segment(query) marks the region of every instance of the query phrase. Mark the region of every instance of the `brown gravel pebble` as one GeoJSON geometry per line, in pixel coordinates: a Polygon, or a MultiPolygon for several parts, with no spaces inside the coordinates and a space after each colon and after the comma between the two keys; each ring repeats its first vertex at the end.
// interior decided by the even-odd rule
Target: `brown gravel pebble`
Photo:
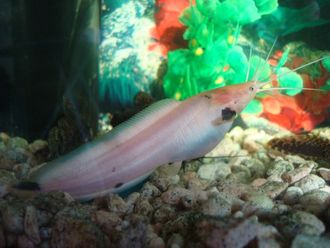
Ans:
{"type": "Polygon", "coordinates": [[[295,186],[300,187],[303,191],[304,193],[317,189],[324,187],[326,183],[325,182],[322,178],[316,175],[312,174],[310,174],[294,184],[295,186]]]}
{"type": "MultiPolygon", "coordinates": [[[[315,163],[296,156],[270,156],[266,153],[257,154],[259,150],[264,150],[263,144],[273,136],[257,129],[247,129],[235,128],[232,134],[226,136],[224,144],[219,145],[214,154],[228,153],[241,155],[231,158],[206,158],[185,162],[185,166],[179,170],[180,164],[164,166],[152,173],[149,180],[139,189],[126,195],[109,194],[87,202],[81,203],[73,199],[69,194],[61,192],[38,193],[34,198],[26,199],[15,196],[14,191],[0,199],[0,247],[71,247],[169,247],[173,248],[188,247],[232,247],[257,246],[262,248],[289,247],[293,244],[305,244],[308,236],[323,244],[328,240],[324,236],[329,235],[330,205],[330,187],[326,185],[328,168],[313,169],[315,163]],[[257,153],[252,155],[241,147],[257,153]],[[255,137],[262,137],[264,141],[258,142],[255,137]]],[[[38,140],[28,145],[24,139],[7,137],[0,134],[0,183],[6,184],[16,182],[35,167],[35,163],[48,154],[47,142],[38,140]],[[1,171],[1,164],[7,159],[8,164],[1,171]]]]}
{"type": "Polygon", "coordinates": [[[254,180],[253,180],[251,184],[251,186],[255,187],[253,188],[258,188],[265,184],[266,182],[267,184],[267,179],[263,178],[258,178],[254,180]]]}
{"type": "Polygon", "coordinates": [[[317,170],[321,177],[325,180],[330,180],[330,169],[326,168],[320,168],[317,170]]]}
{"type": "Polygon", "coordinates": [[[34,244],[38,245],[41,241],[39,233],[39,229],[37,217],[37,212],[35,207],[30,205],[26,207],[25,215],[24,220],[24,229],[27,236],[34,244]]]}
{"type": "Polygon", "coordinates": [[[262,192],[266,193],[269,197],[273,199],[277,197],[281,194],[287,189],[288,185],[288,183],[282,182],[268,181],[268,182],[262,185],[259,189],[260,192],[262,192]]]}
{"type": "Polygon", "coordinates": [[[286,182],[290,184],[294,183],[307,176],[308,175],[309,175],[313,168],[313,166],[307,165],[304,166],[299,168],[297,168],[291,171],[285,172],[282,175],[282,179],[286,182]]]}

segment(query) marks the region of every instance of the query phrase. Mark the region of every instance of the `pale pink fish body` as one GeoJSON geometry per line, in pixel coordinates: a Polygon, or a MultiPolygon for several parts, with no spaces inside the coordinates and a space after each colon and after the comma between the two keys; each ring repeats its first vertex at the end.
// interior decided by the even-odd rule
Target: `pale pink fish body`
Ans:
{"type": "Polygon", "coordinates": [[[258,83],[253,82],[234,85],[207,91],[180,102],[168,99],[157,102],[141,112],[131,119],[115,128],[109,134],[83,146],[68,154],[43,166],[31,176],[31,181],[38,183],[41,191],[48,191],[59,190],[68,192],[77,199],[88,199],[108,193],[123,190],[150,173],[158,166],[172,162],[181,161],[201,157],[214,148],[222,139],[231,126],[236,115],[240,113],[253,98],[259,89],[258,83]]]}

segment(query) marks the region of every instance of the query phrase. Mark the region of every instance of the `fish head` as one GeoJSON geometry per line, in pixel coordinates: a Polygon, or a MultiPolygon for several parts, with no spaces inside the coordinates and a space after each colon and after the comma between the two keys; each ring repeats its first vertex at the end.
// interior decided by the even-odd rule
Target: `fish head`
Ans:
{"type": "Polygon", "coordinates": [[[210,90],[199,94],[200,96],[208,99],[210,104],[209,104],[212,115],[216,117],[215,124],[224,122],[225,121],[232,121],[236,116],[242,112],[242,111],[253,98],[263,85],[257,82],[249,82],[245,83],[232,85],[210,90]]]}

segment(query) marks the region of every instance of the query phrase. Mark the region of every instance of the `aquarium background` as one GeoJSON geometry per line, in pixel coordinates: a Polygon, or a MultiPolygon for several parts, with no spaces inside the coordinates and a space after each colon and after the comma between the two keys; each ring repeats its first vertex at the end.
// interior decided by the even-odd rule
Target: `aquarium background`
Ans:
{"type": "Polygon", "coordinates": [[[22,1],[5,0],[0,2],[1,16],[0,27],[2,35],[0,39],[1,63],[1,114],[0,123],[1,129],[16,135],[22,135],[29,139],[34,139],[38,137],[46,137],[51,128],[55,126],[57,121],[64,113],[63,101],[69,102],[72,106],[75,116],[72,116],[74,125],[78,125],[83,140],[90,136],[90,130],[96,131],[97,105],[97,74],[99,34],[99,5],[98,1],[22,1]]]}
{"type": "Polygon", "coordinates": [[[255,6],[254,1],[227,1],[222,8],[215,8],[215,1],[206,2],[196,1],[197,7],[187,8],[190,1],[156,1],[156,12],[152,7],[153,1],[128,1],[114,6],[104,1],[105,10],[101,19],[103,25],[100,50],[100,76],[99,95],[101,102],[101,109],[113,112],[120,109],[131,108],[137,104],[134,100],[138,92],[144,92],[156,99],[167,97],[182,100],[205,90],[244,82],[249,68],[249,81],[257,73],[259,81],[273,81],[273,85],[284,87],[294,87],[298,90],[289,90],[276,100],[271,97],[262,97],[251,102],[245,112],[259,115],[295,132],[308,131],[328,119],[329,96],[312,93],[313,97],[308,93],[299,94],[302,87],[312,87],[328,89],[328,60],[324,60],[320,69],[320,64],[313,65],[299,71],[288,73],[293,69],[323,56],[327,56],[328,52],[322,52],[328,45],[329,35],[326,31],[329,27],[329,3],[325,1],[257,1],[255,6]],[[275,41],[275,46],[267,61],[265,59],[275,41]],[[248,59],[250,47],[252,58],[248,59]],[[309,106],[318,106],[316,110],[309,106]],[[120,20],[113,25],[114,20],[120,20]],[[227,16],[222,14],[228,12],[227,16]]]}
{"type": "MultiPolygon", "coordinates": [[[[330,247],[330,40],[330,0],[40,0],[0,0],[0,247],[307,247],[330,247]],[[173,106],[188,107],[180,102],[204,91],[232,86],[244,89],[246,81],[269,82],[266,87],[288,89],[260,93],[246,107],[229,129],[222,121],[231,121],[236,114],[230,107],[221,109],[221,118],[201,127],[195,123],[206,123],[197,114],[186,124],[186,115],[176,112],[171,119],[167,115],[173,106]],[[209,142],[201,142],[198,137],[212,133],[215,126],[225,129],[221,142],[211,151],[209,142]],[[183,161],[172,161],[172,155],[187,154],[183,161]],[[195,130],[186,136],[182,130],[195,130]],[[157,164],[164,157],[168,164],[157,164]],[[202,157],[195,155],[207,150],[202,157]]],[[[191,112],[196,113],[197,106],[188,106],[191,112]]],[[[210,99],[207,93],[202,99],[210,99]]]]}
{"type": "MultiPolygon", "coordinates": [[[[212,34],[194,33],[201,24],[191,23],[180,16],[190,1],[85,1],[79,2],[51,1],[42,5],[38,0],[27,2],[4,0],[1,4],[1,53],[1,127],[11,133],[25,136],[29,139],[40,137],[47,137],[50,131],[64,115],[68,119],[66,124],[77,128],[72,132],[79,136],[77,143],[88,140],[96,134],[99,112],[121,112],[125,111],[129,114],[115,117],[114,121],[119,123],[151,102],[166,97],[182,99],[207,89],[240,82],[244,82],[248,65],[249,47],[253,47],[254,67],[258,65],[257,59],[265,59],[272,44],[277,38],[273,55],[278,57],[277,50],[283,52],[291,46],[287,63],[292,67],[315,60],[319,56],[325,56],[329,40],[329,1],[279,1],[279,8],[274,9],[275,0],[266,2],[257,16],[249,16],[242,24],[233,19],[215,21],[229,24],[212,34]],[[227,72],[219,73],[220,68],[226,71],[226,63],[231,66],[227,72]],[[200,56],[195,54],[202,51],[201,47],[207,52],[200,56]],[[136,100],[140,92],[147,93],[136,100]],[[186,26],[190,26],[190,39],[186,26]],[[190,65],[182,67],[180,63],[190,65]],[[196,40],[200,43],[194,46],[196,40]]],[[[258,114],[262,112],[260,101],[253,101],[247,111],[258,114]]],[[[304,72],[315,75],[318,64],[306,68],[304,72]]],[[[210,32],[212,23],[206,25],[204,20],[205,31],[200,28],[198,32],[210,32]]],[[[292,82],[289,86],[302,86],[299,80],[292,82]]],[[[326,122],[326,118],[315,118],[315,123],[326,122]]],[[[326,101],[322,100],[322,112],[325,112],[326,101]]],[[[240,9],[240,4],[244,7],[246,3],[234,1],[240,9]]],[[[319,102],[309,102],[309,105],[320,105],[319,102]]],[[[320,87],[324,86],[325,82],[317,82],[320,87]]],[[[270,76],[268,67],[266,74],[265,79],[270,76]]]]}

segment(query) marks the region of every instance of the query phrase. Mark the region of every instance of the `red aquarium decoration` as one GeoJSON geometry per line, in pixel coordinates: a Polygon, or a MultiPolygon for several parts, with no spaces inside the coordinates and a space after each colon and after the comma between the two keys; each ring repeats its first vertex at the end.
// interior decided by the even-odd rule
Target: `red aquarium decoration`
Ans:
{"type": "MultiPolygon", "coordinates": [[[[187,42],[183,38],[183,34],[186,28],[180,23],[179,19],[180,15],[185,8],[189,6],[190,2],[189,0],[157,0],[155,6],[157,10],[154,17],[156,26],[151,30],[151,36],[155,39],[154,43],[149,46],[150,50],[159,51],[166,57],[168,51],[174,50],[180,48],[187,47],[187,42]]],[[[193,4],[196,1],[192,1],[193,4]]]]}
{"type": "MultiPolygon", "coordinates": [[[[297,133],[306,131],[310,131],[329,117],[330,97],[330,92],[305,91],[295,96],[278,95],[274,96],[269,96],[262,98],[263,110],[261,116],[293,132],[297,133]]],[[[327,80],[330,78],[330,73],[319,64],[319,68],[320,76],[316,78],[312,79],[310,75],[305,73],[301,75],[304,81],[304,87],[318,89],[325,85],[327,80]]],[[[289,67],[296,68],[305,63],[303,58],[299,57],[294,57],[289,67]]]]}

